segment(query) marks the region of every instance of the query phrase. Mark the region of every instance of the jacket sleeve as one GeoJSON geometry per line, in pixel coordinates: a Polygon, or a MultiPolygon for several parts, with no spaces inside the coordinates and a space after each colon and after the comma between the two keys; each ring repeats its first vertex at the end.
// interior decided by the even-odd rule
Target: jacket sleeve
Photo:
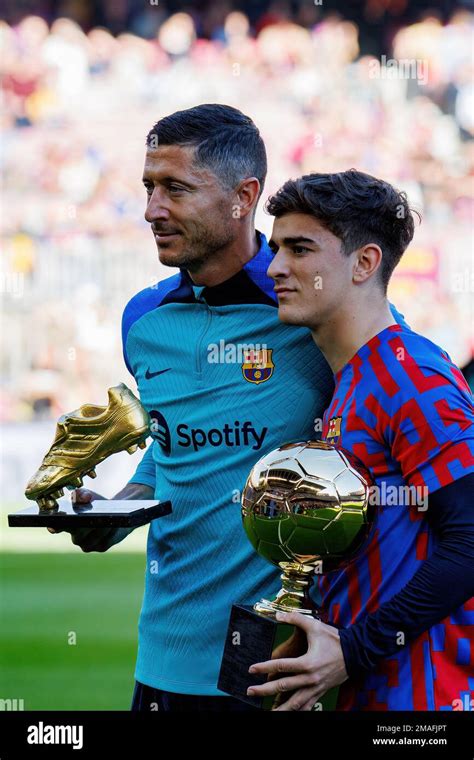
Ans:
{"type": "Polygon", "coordinates": [[[129,481],[129,483],[137,483],[146,485],[156,490],[156,467],[152,453],[153,447],[155,442],[153,440],[146,450],[133,476],[129,481]]]}

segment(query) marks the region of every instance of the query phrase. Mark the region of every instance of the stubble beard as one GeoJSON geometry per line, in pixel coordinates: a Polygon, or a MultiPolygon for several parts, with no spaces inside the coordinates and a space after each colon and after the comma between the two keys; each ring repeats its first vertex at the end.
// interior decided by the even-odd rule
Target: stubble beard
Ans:
{"type": "Polygon", "coordinates": [[[222,228],[214,232],[207,229],[189,239],[184,242],[183,247],[179,254],[168,258],[166,249],[162,249],[164,261],[160,253],[160,261],[167,266],[173,266],[185,269],[191,273],[198,272],[210,259],[215,259],[218,253],[235,241],[235,235],[232,230],[222,228]]]}

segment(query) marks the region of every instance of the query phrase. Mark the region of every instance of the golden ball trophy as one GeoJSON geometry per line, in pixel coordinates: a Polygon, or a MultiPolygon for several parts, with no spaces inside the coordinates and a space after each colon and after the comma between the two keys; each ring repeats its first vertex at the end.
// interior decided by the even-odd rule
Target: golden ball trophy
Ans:
{"type": "MultiPolygon", "coordinates": [[[[326,442],[311,441],[286,444],[266,455],[255,464],[247,480],[241,499],[243,527],[255,550],[264,558],[281,569],[281,588],[273,599],[263,599],[250,606],[235,603],[232,608],[218,683],[219,689],[257,707],[270,710],[291,694],[261,698],[246,696],[248,687],[263,684],[267,676],[248,674],[249,665],[276,658],[298,656],[306,652],[306,646],[301,650],[303,633],[294,626],[276,621],[276,613],[295,611],[318,618],[318,610],[309,593],[314,575],[327,573],[346,566],[368,541],[375,512],[369,499],[372,482],[369,472],[357,459],[347,452],[326,442]]],[[[328,691],[320,701],[322,710],[335,710],[338,688],[328,691]]]]}

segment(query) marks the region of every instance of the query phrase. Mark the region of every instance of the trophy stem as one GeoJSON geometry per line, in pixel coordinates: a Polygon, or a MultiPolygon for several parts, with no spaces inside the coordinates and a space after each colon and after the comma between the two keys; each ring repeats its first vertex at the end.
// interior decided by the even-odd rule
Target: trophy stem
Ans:
{"type": "Polygon", "coordinates": [[[315,616],[317,612],[317,607],[309,595],[309,591],[313,583],[314,568],[310,566],[293,563],[282,563],[278,564],[283,571],[281,576],[282,586],[276,595],[272,600],[263,599],[255,604],[253,608],[255,611],[266,616],[275,617],[277,612],[286,612],[297,611],[303,614],[315,616]]]}

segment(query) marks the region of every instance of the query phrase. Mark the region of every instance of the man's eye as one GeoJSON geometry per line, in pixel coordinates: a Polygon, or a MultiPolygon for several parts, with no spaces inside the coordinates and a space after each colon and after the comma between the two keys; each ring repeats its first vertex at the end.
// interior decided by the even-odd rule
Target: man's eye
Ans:
{"type": "Polygon", "coordinates": [[[153,187],[149,185],[144,185],[147,195],[151,195],[153,191],[153,187]]]}
{"type": "Polygon", "coordinates": [[[294,253],[299,254],[305,253],[310,251],[310,249],[304,246],[293,246],[293,249],[292,249],[294,253]]]}
{"type": "Polygon", "coordinates": [[[175,193],[183,192],[185,189],[184,187],[177,185],[173,184],[170,184],[169,187],[169,191],[175,193]]]}

